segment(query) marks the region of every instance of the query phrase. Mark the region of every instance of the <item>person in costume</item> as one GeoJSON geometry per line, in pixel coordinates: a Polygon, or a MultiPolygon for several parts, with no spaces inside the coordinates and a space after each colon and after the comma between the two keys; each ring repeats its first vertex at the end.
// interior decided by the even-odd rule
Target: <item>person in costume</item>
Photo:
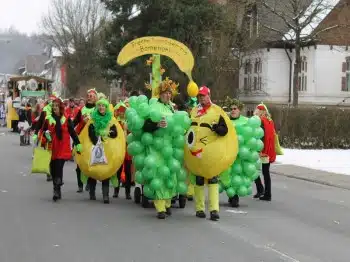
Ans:
{"type": "MultiPolygon", "coordinates": [[[[173,105],[171,101],[172,97],[177,94],[177,85],[173,81],[168,78],[166,78],[158,87],[156,91],[158,100],[152,104],[152,107],[161,113],[161,120],[158,122],[152,121],[151,118],[147,118],[142,128],[144,132],[153,133],[161,129],[167,128],[168,123],[166,118],[172,116],[175,112],[173,105]]],[[[158,219],[164,219],[172,214],[171,209],[171,201],[173,197],[177,195],[176,188],[176,184],[178,183],[176,173],[170,173],[167,178],[167,182],[171,183],[172,187],[168,188],[163,186],[156,190],[153,199],[154,205],[157,211],[157,215],[158,219]]],[[[164,138],[171,138],[169,134],[164,134],[164,138]]]]}
{"type": "Polygon", "coordinates": [[[22,103],[21,107],[18,112],[19,118],[18,129],[19,127],[20,133],[20,146],[30,145],[30,128],[32,123],[31,119],[32,120],[31,116],[32,112],[30,104],[26,101],[24,100],[22,103]]]}
{"type": "Polygon", "coordinates": [[[70,98],[69,101],[68,105],[65,110],[67,116],[73,121],[75,118],[75,117],[79,111],[78,105],[77,107],[73,98],[70,98]]]}
{"type": "Polygon", "coordinates": [[[264,147],[260,154],[262,165],[262,172],[264,180],[265,189],[259,176],[255,181],[257,190],[257,194],[253,197],[258,199],[266,201],[271,201],[271,184],[270,167],[271,163],[275,162],[276,158],[275,141],[275,135],[276,135],[274,123],[268,110],[266,106],[262,103],[257,106],[254,115],[259,116],[261,120],[261,127],[264,131],[264,136],[262,140],[264,144],[264,147]]]}
{"type": "MultiPolygon", "coordinates": [[[[244,116],[241,115],[241,112],[243,108],[243,103],[236,99],[233,99],[232,102],[231,107],[230,118],[232,122],[236,125],[239,124],[243,124],[248,122],[248,118],[244,116]]],[[[231,203],[231,206],[234,207],[239,207],[239,197],[236,193],[233,197],[229,198],[229,203],[231,203]]]]}
{"type": "Polygon", "coordinates": [[[52,102],[52,110],[46,111],[46,115],[45,122],[43,129],[46,139],[50,142],[51,146],[52,155],[50,165],[50,171],[53,181],[53,201],[61,200],[61,187],[63,183],[63,169],[65,162],[71,158],[70,136],[73,140],[74,144],[76,147],[77,152],[81,152],[81,146],[77,135],[74,129],[73,124],[70,118],[65,116],[65,108],[63,102],[58,98],[52,102]]]}
{"type": "MultiPolygon", "coordinates": [[[[115,124],[111,124],[111,121],[114,116],[113,115],[109,108],[109,102],[105,98],[99,99],[96,104],[96,109],[92,112],[91,117],[91,121],[88,127],[88,133],[90,140],[93,145],[97,144],[100,138],[104,142],[105,140],[117,138],[118,134],[117,127],[115,124]]],[[[102,180],[102,187],[103,201],[105,204],[109,204],[109,178],[102,180]]],[[[90,200],[96,200],[96,193],[95,195],[97,180],[91,177],[88,178],[90,200]]],[[[85,174],[88,176],[90,174],[85,174]]]]}
{"type": "Polygon", "coordinates": [[[219,220],[219,197],[218,176],[223,172],[228,169],[237,156],[238,144],[236,133],[234,128],[225,112],[218,106],[212,103],[210,96],[210,89],[203,85],[199,90],[198,97],[199,105],[194,108],[191,112],[191,118],[192,122],[191,127],[187,133],[186,137],[185,152],[185,164],[189,171],[195,175],[194,182],[196,216],[202,218],[206,218],[205,207],[205,197],[204,184],[208,183],[208,196],[210,219],[214,221],[219,220]]]}
{"type": "MultiPolygon", "coordinates": [[[[120,187],[122,181],[121,177],[122,175],[123,170],[124,171],[125,177],[125,182],[124,180],[123,185],[125,188],[125,193],[126,199],[131,199],[131,191],[132,175],[131,171],[132,163],[132,158],[126,151],[124,163],[123,164],[119,169],[117,173],[118,185],[119,186],[114,188],[114,193],[113,197],[118,199],[120,187]]],[[[123,128],[125,137],[129,133],[127,130],[127,126],[125,116],[125,112],[127,108],[127,105],[123,102],[119,102],[115,107],[115,116],[119,123],[122,127],[123,128]]]]}
{"type": "MultiPolygon", "coordinates": [[[[87,93],[87,97],[85,105],[82,107],[80,109],[76,115],[73,122],[75,129],[78,135],[80,134],[85,125],[89,120],[90,119],[90,115],[93,111],[95,109],[97,98],[98,92],[94,89],[89,89],[87,93]]],[[[76,171],[77,180],[78,188],[77,193],[82,193],[83,191],[83,183],[81,179],[81,171],[78,165],[77,164],[76,171]]],[[[88,185],[87,183],[86,190],[90,189],[89,188],[88,185]]]]}

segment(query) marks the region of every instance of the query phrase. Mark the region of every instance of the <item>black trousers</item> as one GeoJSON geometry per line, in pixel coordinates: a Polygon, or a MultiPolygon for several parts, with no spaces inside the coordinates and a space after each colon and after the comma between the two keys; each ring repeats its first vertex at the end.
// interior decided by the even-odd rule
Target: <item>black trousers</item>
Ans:
{"type": "Polygon", "coordinates": [[[78,186],[79,188],[83,188],[83,183],[81,179],[81,171],[78,165],[77,165],[76,169],[76,173],[78,186]]]}
{"type": "Polygon", "coordinates": [[[63,177],[63,170],[66,160],[60,159],[54,159],[56,160],[51,160],[50,165],[50,172],[52,177],[53,185],[56,186],[60,186],[62,185],[63,177]]]}
{"type": "Polygon", "coordinates": [[[124,184],[126,189],[130,189],[132,181],[131,182],[132,176],[131,171],[132,161],[130,160],[125,160],[124,163],[119,169],[117,173],[117,178],[120,186],[121,182],[121,176],[124,166],[125,178],[125,182],[124,184]]]}
{"type": "MultiPolygon", "coordinates": [[[[98,181],[94,179],[89,177],[87,183],[89,186],[89,191],[90,193],[94,193],[96,189],[97,182],[98,181]]],[[[102,181],[102,189],[107,188],[108,190],[109,186],[109,180],[111,179],[106,179],[102,181]]]]}
{"type": "Polygon", "coordinates": [[[271,197],[271,184],[270,167],[270,163],[263,163],[262,166],[262,172],[264,179],[265,190],[260,178],[260,175],[255,181],[255,182],[258,194],[259,193],[264,193],[265,196],[267,196],[271,197]]]}

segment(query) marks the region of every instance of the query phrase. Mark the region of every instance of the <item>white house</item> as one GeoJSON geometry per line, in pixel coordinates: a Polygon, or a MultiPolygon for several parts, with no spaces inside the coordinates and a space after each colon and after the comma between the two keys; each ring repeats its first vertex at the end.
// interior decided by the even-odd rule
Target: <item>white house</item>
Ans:
{"type": "MultiPolygon", "coordinates": [[[[330,30],[324,33],[318,42],[308,45],[302,49],[301,54],[302,59],[301,68],[299,75],[299,105],[350,106],[350,50],[347,49],[350,44],[350,34],[345,31],[349,29],[339,29],[337,30],[330,30]]],[[[255,105],[263,101],[268,104],[288,104],[292,102],[293,69],[294,71],[295,53],[293,47],[284,48],[284,43],[283,45],[261,48],[256,52],[244,58],[240,73],[239,81],[240,99],[246,103],[248,111],[252,110],[255,105]]],[[[314,28],[318,26],[328,27],[340,20],[345,16],[350,17],[350,9],[347,5],[341,8],[335,8],[326,13],[314,28]]],[[[336,2],[339,4],[342,0],[336,2]]]]}

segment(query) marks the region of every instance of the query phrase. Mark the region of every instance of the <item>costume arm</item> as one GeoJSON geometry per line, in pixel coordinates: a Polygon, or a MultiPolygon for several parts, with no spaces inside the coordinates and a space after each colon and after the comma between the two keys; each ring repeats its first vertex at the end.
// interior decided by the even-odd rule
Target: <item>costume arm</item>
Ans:
{"type": "Polygon", "coordinates": [[[263,141],[264,143],[265,131],[264,125],[262,120],[261,123],[261,128],[263,129],[264,135],[261,139],[262,143],[263,141]]]}
{"type": "Polygon", "coordinates": [[[37,135],[39,131],[43,126],[45,121],[45,113],[43,110],[40,114],[40,116],[38,122],[36,123],[34,131],[35,135],[37,135]]]}
{"type": "Polygon", "coordinates": [[[152,121],[150,120],[152,119],[147,119],[144,124],[143,128],[142,128],[144,132],[147,132],[152,133],[159,129],[158,125],[159,124],[152,121]]]}
{"type": "Polygon", "coordinates": [[[95,145],[96,145],[98,141],[98,137],[97,137],[95,132],[95,128],[93,124],[90,124],[88,128],[88,133],[90,140],[94,146],[95,145]]]}
{"type": "Polygon", "coordinates": [[[79,138],[78,137],[74,129],[73,123],[71,119],[68,118],[68,131],[73,141],[74,145],[76,145],[80,144],[79,138]]]}
{"type": "Polygon", "coordinates": [[[118,134],[116,125],[113,124],[110,129],[109,136],[109,137],[113,139],[117,137],[118,134]]]}
{"type": "Polygon", "coordinates": [[[214,124],[212,128],[214,132],[218,134],[220,136],[225,136],[228,132],[228,128],[225,120],[221,115],[217,124],[214,124]]]}

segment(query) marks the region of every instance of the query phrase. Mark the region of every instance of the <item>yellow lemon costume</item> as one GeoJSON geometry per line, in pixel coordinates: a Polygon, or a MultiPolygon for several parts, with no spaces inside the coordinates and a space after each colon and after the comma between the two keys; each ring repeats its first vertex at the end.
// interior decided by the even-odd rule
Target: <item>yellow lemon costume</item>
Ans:
{"type": "Polygon", "coordinates": [[[201,218],[205,217],[205,201],[204,184],[208,183],[209,199],[209,209],[212,220],[218,220],[219,204],[218,175],[228,169],[237,156],[238,150],[238,145],[236,132],[227,115],[219,106],[212,104],[204,110],[201,105],[194,108],[191,113],[192,124],[186,136],[186,142],[184,152],[185,160],[185,164],[189,171],[196,176],[195,189],[196,215],[201,218]]]}

